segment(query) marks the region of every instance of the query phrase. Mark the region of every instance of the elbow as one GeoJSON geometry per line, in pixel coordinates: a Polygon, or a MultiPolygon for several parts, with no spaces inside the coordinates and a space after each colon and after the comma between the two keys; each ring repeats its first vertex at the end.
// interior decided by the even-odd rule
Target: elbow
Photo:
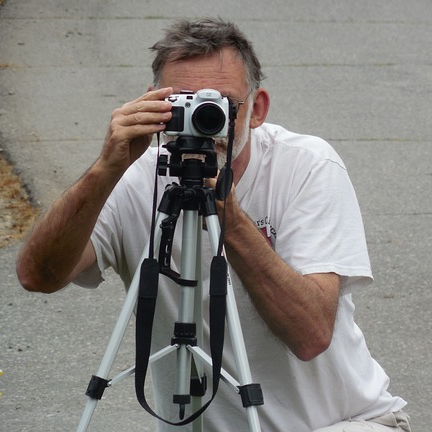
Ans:
{"type": "Polygon", "coordinates": [[[38,293],[43,293],[47,294],[55,292],[61,289],[61,287],[53,286],[50,285],[45,282],[41,282],[35,278],[25,276],[17,273],[19,281],[21,285],[26,291],[38,293]]]}
{"type": "Polygon", "coordinates": [[[18,262],[16,269],[17,276],[20,283],[23,288],[28,291],[33,292],[42,292],[41,286],[36,280],[36,278],[32,277],[26,270],[22,268],[22,267],[18,262]]]}
{"type": "Polygon", "coordinates": [[[306,362],[308,362],[314,359],[324,352],[326,351],[329,346],[330,345],[316,346],[299,349],[295,352],[294,353],[299,360],[306,362]]]}
{"type": "Polygon", "coordinates": [[[23,288],[27,291],[32,292],[46,292],[37,285],[33,284],[26,281],[20,280],[20,283],[23,288]]]}
{"type": "Polygon", "coordinates": [[[16,272],[18,280],[22,287],[26,290],[30,292],[36,292],[49,293],[55,291],[55,289],[50,289],[49,285],[40,277],[36,271],[31,271],[28,265],[20,258],[19,258],[16,265],[16,272]]]}
{"type": "Polygon", "coordinates": [[[308,343],[302,343],[297,346],[293,351],[294,355],[300,360],[306,362],[313,360],[328,349],[331,343],[332,337],[332,333],[330,332],[323,335],[316,336],[311,336],[308,343]]]}

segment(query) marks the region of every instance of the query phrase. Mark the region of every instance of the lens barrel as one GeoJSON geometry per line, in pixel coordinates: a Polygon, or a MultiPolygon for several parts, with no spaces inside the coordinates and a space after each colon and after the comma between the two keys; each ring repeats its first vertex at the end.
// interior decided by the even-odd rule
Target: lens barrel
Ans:
{"type": "Polygon", "coordinates": [[[198,133],[208,136],[213,136],[217,134],[224,128],[226,120],[225,114],[222,108],[218,105],[214,103],[210,102],[206,102],[201,104],[196,107],[192,115],[192,124],[198,133]]]}

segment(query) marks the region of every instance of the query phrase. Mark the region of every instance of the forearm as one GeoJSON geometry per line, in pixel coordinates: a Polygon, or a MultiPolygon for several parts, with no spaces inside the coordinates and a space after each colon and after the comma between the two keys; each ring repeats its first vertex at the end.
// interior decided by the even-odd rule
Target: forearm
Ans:
{"type": "Polygon", "coordinates": [[[61,196],[35,226],[19,255],[17,263],[17,273],[21,283],[25,288],[32,291],[53,292],[59,290],[70,282],[73,275],[74,270],[82,258],[98,216],[107,198],[119,178],[114,177],[110,178],[104,172],[99,159],[87,172],[82,178],[61,196]]]}
{"type": "Polygon", "coordinates": [[[258,311],[269,327],[291,350],[295,355],[304,360],[308,360],[316,356],[327,348],[331,340],[338,300],[339,280],[338,276],[332,274],[326,275],[302,276],[285,263],[273,250],[245,213],[237,214],[237,222],[234,229],[227,230],[225,245],[229,261],[241,279],[258,311]]]}
{"type": "Polygon", "coordinates": [[[103,205],[117,182],[132,163],[140,157],[149,147],[153,134],[161,132],[165,129],[165,123],[171,119],[171,103],[164,100],[172,93],[173,88],[165,88],[151,91],[113,111],[101,156],[85,175],[57,201],[36,226],[23,248],[17,262],[17,273],[21,283],[27,290],[52,292],[60,289],[72,280],[74,276],[94,262],[94,249],[90,246],[89,239],[103,205]]]}

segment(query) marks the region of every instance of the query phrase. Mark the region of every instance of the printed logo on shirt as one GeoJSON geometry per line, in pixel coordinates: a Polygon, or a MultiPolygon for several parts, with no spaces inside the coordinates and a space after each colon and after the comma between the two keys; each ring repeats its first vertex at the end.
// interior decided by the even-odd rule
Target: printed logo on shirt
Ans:
{"type": "Polygon", "coordinates": [[[274,249],[275,245],[275,241],[277,236],[275,230],[272,226],[270,222],[270,218],[267,216],[255,221],[255,223],[257,227],[261,232],[271,247],[274,249]]]}

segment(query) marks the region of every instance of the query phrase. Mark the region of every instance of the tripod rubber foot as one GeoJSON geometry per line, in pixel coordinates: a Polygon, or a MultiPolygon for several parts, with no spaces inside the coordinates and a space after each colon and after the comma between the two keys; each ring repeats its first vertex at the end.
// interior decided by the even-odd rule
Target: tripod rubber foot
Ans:
{"type": "Polygon", "coordinates": [[[173,403],[178,404],[179,404],[179,416],[180,420],[184,420],[186,404],[190,404],[191,400],[191,396],[186,394],[184,395],[173,395],[173,403]]]}
{"type": "Polygon", "coordinates": [[[184,404],[180,404],[179,409],[179,419],[182,420],[184,419],[185,415],[185,406],[184,404]]]}

